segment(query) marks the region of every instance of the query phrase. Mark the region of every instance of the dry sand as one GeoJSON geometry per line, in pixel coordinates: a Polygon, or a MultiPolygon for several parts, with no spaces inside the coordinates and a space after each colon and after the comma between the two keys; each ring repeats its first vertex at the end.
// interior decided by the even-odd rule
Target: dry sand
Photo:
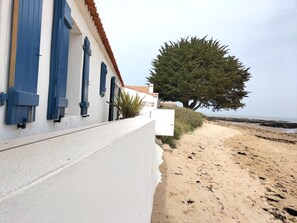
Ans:
{"type": "Polygon", "coordinates": [[[152,219],[152,223],[163,222],[209,222],[213,223],[220,222],[249,222],[253,223],[268,222],[297,222],[297,217],[289,214],[283,208],[297,209],[297,136],[268,131],[250,127],[244,125],[238,126],[222,122],[211,123],[207,122],[195,131],[182,137],[177,148],[173,150],[163,144],[164,154],[164,162],[161,167],[162,177],[162,182],[158,187],[155,195],[152,219]]]}

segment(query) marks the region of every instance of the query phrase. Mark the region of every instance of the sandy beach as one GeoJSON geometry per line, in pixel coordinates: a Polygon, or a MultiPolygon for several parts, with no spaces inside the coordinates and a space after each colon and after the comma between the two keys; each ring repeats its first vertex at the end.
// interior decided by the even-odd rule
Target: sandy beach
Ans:
{"type": "Polygon", "coordinates": [[[161,166],[162,181],[157,188],[154,200],[152,223],[165,222],[189,222],[198,223],[209,222],[213,223],[220,222],[244,222],[259,223],[264,222],[297,222],[296,212],[297,206],[297,134],[291,135],[271,130],[265,130],[247,125],[236,125],[225,122],[205,122],[202,127],[189,134],[183,136],[174,150],[170,149],[167,145],[163,145],[164,153],[164,162],[161,166]]]}

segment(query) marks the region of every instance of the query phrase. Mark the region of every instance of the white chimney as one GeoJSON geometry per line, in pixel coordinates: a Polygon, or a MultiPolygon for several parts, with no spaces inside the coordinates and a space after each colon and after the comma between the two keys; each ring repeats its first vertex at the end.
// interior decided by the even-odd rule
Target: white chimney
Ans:
{"type": "Polygon", "coordinates": [[[149,86],[149,93],[153,93],[154,91],[154,85],[150,83],[149,86]]]}

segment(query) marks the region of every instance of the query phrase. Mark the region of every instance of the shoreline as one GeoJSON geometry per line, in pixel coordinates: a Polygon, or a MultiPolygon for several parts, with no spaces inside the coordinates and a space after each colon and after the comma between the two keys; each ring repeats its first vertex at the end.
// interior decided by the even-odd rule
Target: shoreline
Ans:
{"type": "Polygon", "coordinates": [[[162,183],[158,185],[155,197],[152,218],[152,223],[165,222],[261,222],[288,222],[286,223],[297,222],[297,218],[293,213],[289,214],[290,210],[296,211],[297,207],[297,143],[297,135],[283,133],[276,131],[263,129],[259,127],[250,126],[250,124],[236,125],[231,122],[219,121],[212,122],[206,121],[202,127],[198,128],[193,132],[182,136],[176,149],[172,150],[167,145],[163,145],[164,155],[164,162],[161,166],[162,178],[162,183]]]}
{"type": "Polygon", "coordinates": [[[271,120],[247,118],[241,118],[227,117],[211,116],[207,116],[207,119],[211,121],[218,121],[216,120],[240,123],[258,124],[261,126],[277,128],[290,129],[297,129],[297,123],[293,122],[278,120],[271,120]]]}

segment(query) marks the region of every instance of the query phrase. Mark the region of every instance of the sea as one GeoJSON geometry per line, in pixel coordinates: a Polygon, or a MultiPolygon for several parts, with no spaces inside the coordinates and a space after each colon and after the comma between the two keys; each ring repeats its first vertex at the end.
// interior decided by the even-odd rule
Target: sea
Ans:
{"type": "MultiPolygon", "coordinates": [[[[209,116],[221,117],[230,118],[238,118],[255,119],[262,120],[277,121],[281,121],[293,123],[297,123],[297,118],[276,117],[265,117],[261,116],[243,115],[230,115],[211,113],[203,113],[204,115],[209,116]]],[[[267,127],[258,125],[261,128],[266,129],[273,129],[276,131],[278,131],[290,134],[297,134],[297,128],[289,129],[283,128],[279,128],[267,127]]],[[[241,123],[234,123],[239,125],[243,123],[241,123]]],[[[258,124],[250,124],[252,125],[256,125],[258,124]]]]}
{"type": "Polygon", "coordinates": [[[288,122],[297,123],[297,116],[296,118],[288,117],[290,118],[284,117],[266,117],[262,116],[244,115],[230,115],[214,113],[206,113],[202,112],[207,116],[223,117],[234,118],[240,118],[253,119],[266,120],[279,121],[283,121],[288,122]]]}

